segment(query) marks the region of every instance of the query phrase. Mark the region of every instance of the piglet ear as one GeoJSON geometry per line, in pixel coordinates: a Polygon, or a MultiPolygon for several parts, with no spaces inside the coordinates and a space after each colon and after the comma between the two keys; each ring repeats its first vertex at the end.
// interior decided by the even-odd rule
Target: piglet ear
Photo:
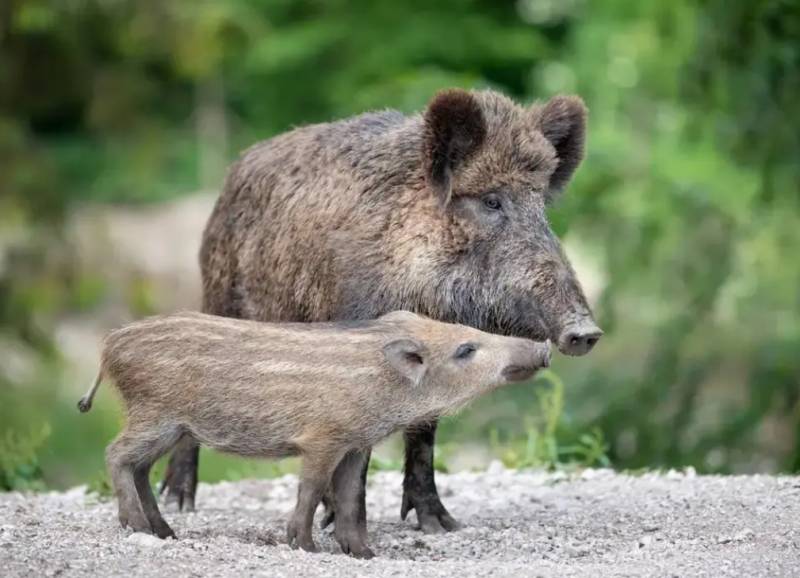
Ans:
{"type": "Polygon", "coordinates": [[[444,207],[449,202],[452,192],[452,174],[480,148],[486,137],[486,123],[480,105],[473,95],[463,89],[450,89],[438,93],[429,104],[424,116],[424,157],[426,177],[444,207]]]}
{"type": "Polygon", "coordinates": [[[585,137],[588,112],[581,98],[576,96],[555,96],[542,106],[539,112],[538,128],[546,139],[554,146],[557,155],[558,165],[550,179],[549,188],[552,195],[556,194],[564,188],[583,159],[585,150],[585,137]]]}
{"type": "Polygon", "coordinates": [[[395,340],[388,343],[383,347],[383,353],[389,364],[403,376],[407,378],[416,386],[420,384],[424,376],[428,366],[427,362],[428,352],[427,348],[422,344],[412,339],[405,338],[395,340]]]}

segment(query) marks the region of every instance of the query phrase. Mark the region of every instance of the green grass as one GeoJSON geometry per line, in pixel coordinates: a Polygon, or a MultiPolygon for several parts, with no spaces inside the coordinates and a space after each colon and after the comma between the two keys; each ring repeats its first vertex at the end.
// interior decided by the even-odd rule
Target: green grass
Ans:
{"type": "Polygon", "coordinates": [[[101,469],[87,482],[86,493],[89,495],[95,496],[98,500],[103,501],[110,499],[113,495],[113,489],[107,470],[101,469]]]}
{"type": "Polygon", "coordinates": [[[40,428],[26,433],[10,430],[6,431],[0,442],[0,490],[9,491],[41,491],[45,489],[45,485],[39,457],[39,451],[51,434],[50,426],[46,424],[40,428]]]}
{"type": "Polygon", "coordinates": [[[564,392],[565,386],[562,379],[552,370],[545,370],[539,374],[538,380],[545,381],[550,387],[536,389],[539,412],[527,418],[526,436],[502,442],[497,429],[490,430],[489,444],[495,454],[499,454],[505,466],[513,469],[534,468],[557,469],[561,468],[600,467],[610,467],[610,461],[607,455],[608,446],[599,428],[589,432],[577,433],[567,431],[562,426],[564,418],[564,392]]]}

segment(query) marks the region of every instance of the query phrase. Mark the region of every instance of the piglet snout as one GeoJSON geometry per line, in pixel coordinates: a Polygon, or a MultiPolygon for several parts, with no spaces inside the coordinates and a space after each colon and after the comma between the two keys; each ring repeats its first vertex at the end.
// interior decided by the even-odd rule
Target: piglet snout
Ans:
{"type": "Polygon", "coordinates": [[[524,381],[532,377],[537,370],[544,368],[549,367],[550,363],[551,354],[549,341],[544,343],[524,340],[524,344],[519,347],[512,356],[510,363],[503,369],[502,373],[504,378],[508,381],[524,381]]]}

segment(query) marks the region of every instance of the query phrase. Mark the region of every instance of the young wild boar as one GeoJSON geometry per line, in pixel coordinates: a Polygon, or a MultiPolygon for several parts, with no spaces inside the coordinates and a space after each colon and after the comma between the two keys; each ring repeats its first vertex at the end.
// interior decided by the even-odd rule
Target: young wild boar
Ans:
{"type": "MultiPolygon", "coordinates": [[[[112,378],[125,401],[128,419],[125,429],[107,449],[107,463],[119,503],[119,519],[123,526],[164,537],[175,535],[161,516],[147,479],[152,463],[183,438],[240,456],[271,458],[301,455],[302,464],[297,504],[287,530],[289,543],[313,552],[312,518],[336,467],[347,453],[366,449],[398,429],[425,422],[459,409],[477,396],[507,382],[524,380],[549,363],[549,345],[525,339],[492,335],[468,327],[441,323],[402,310],[372,321],[304,324],[269,324],[191,313],[156,317],[137,322],[112,332],[106,339],[96,383],[78,404],[81,411],[88,411],[102,378],[112,378]]],[[[363,535],[351,540],[337,524],[336,538],[347,553],[354,542],[364,546],[353,555],[372,557],[363,535]]]]}
{"type": "MultiPolygon", "coordinates": [[[[203,281],[203,309],[206,313],[268,322],[373,319],[392,310],[410,310],[441,321],[469,325],[488,332],[545,341],[548,337],[563,354],[582,355],[590,351],[603,333],[595,323],[579,282],[547,221],[547,209],[563,192],[583,158],[587,113],[580,97],[556,96],[546,102],[523,106],[496,92],[453,90],[439,92],[420,114],[404,115],[396,111],[373,112],[334,122],[302,127],[254,145],[233,165],[204,234],[200,258],[203,281]]],[[[406,461],[401,516],[414,509],[422,530],[438,533],[458,527],[437,496],[432,465],[435,422],[406,431],[406,461]]],[[[174,453],[164,481],[169,500],[193,510],[198,451],[187,439],[174,453]]],[[[366,451],[360,464],[355,458],[341,464],[352,468],[344,491],[355,487],[363,476],[369,455],[366,451]]]]}

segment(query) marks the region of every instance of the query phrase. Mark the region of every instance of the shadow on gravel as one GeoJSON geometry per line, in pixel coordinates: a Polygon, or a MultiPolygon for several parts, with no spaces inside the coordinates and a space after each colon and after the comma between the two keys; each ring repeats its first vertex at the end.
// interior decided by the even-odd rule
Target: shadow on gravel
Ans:
{"type": "Polygon", "coordinates": [[[279,542],[272,531],[255,528],[245,528],[240,530],[230,531],[230,529],[221,529],[206,528],[199,530],[184,530],[179,538],[202,541],[206,541],[215,538],[225,538],[234,540],[244,544],[249,544],[259,546],[276,546],[279,542]]]}

